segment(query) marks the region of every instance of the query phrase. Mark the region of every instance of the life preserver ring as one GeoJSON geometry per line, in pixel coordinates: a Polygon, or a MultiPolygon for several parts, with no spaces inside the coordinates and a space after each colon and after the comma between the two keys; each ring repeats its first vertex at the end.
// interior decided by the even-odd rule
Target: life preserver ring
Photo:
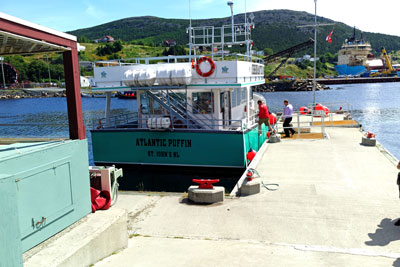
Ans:
{"type": "Polygon", "coordinates": [[[198,74],[199,75],[203,77],[208,77],[212,75],[214,73],[215,69],[215,64],[213,60],[211,58],[204,56],[205,57],[201,57],[197,62],[195,67],[198,74]],[[210,70],[207,72],[203,73],[200,68],[200,64],[205,61],[207,61],[210,65],[210,70]]]}

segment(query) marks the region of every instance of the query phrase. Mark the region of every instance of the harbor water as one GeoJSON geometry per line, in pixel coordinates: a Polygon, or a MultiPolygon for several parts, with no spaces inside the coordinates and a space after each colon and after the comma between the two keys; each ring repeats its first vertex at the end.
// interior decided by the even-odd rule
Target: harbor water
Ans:
{"type": "MultiPolygon", "coordinates": [[[[400,159],[400,144],[399,140],[400,126],[400,83],[377,83],[373,84],[355,84],[331,86],[333,90],[316,91],[316,103],[348,102],[352,107],[353,118],[362,124],[363,130],[375,133],[378,141],[382,144],[396,157],[400,159]]],[[[67,106],[65,98],[40,98],[5,100],[0,100],[0,137],[43,137],[68,138],[67,106]]],[[[301,106],[307,106],[313,102],[313,92],[272,92],[270,93],[262,93],[266,99],[271,112],[283,112],[283,99],[288,99],[297,111],[301,106]]],[[[82,100],[83,114],[89,145],[89,164],[93,166],[93,159],[91,148],[90,130],[93,122],[104,116],[105,98],[98,98],[84,97],[82,100]]],[[[135,112],[137,107],[137,100],[113,98],[111,102],[112,114],[116,115],[129,112],[135,112]]],[[[144,185],[140,183],[131,189],[147,189],[144,185]]],[[[155,191],[160,188],[150,188],[155,191]]],[[[187,188],[185,184],[182,188],[187,188]]]]}

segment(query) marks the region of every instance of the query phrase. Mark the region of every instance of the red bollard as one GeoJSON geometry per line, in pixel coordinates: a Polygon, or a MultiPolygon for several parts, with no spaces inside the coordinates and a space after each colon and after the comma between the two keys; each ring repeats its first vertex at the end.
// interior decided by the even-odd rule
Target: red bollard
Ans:
{"type": "Polygon", "coordinates": [[[254,172],[250,170],[249,170],[246,175],[246,177],[248,181],[252,181],[254,178],[254,172]]]}
{"type": "Polygon", "coordinates": [[[213,189],[213,183],[215,183],[219,182],[219,179],[193,179],[192,181],[199,184],[199,189],[213,189]]]}

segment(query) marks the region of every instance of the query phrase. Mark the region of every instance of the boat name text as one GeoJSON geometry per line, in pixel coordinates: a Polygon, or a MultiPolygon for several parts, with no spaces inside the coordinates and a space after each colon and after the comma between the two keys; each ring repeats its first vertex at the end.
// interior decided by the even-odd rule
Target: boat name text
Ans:
{"type": "Polygon", "coordinates": [[[187,139],[169,139],[149,138],[137,138],[136,141],[136,146],[142,146],[163,147],[182,147],[187,148],[192,147],[191,140],[187,139]]]}

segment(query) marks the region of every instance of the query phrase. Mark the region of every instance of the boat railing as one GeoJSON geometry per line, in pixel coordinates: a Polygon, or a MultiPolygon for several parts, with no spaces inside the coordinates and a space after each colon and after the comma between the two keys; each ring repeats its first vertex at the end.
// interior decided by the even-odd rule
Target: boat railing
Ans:
{"type": "MultiPolygon", "coordinates": [[[[342,114],[348,118],[351,118],[351,116],[353,108],[352,104],[351,104],[347,102],[320,102],[322,103],[317,103],[328,108],[329,112],[328,117],[330,122],[333,122],[335,113],[336,114],[342,114]]],[[[311,111],[316,111],[316,108],[317,104],[314,104],[316,105],[310,103],[309,105],[308,103],[308,109],[311,111]]],[[[307,115],[313,115],[312,112],[307,115]]],[[[313,119],[316,116],[312,116],[313,119]]]]}
{"type": "Polygon", "coordinates": [[[98,129],[111,128],[116,128],[119,126],[124,125],[128,126],[131,125],[135,125],[136,122],[138,118],[138,113],[136,112],[132,112],[130,113],[126,113],[113,116],[109,116],[108,118],[101,118],[93,120],[92,121],[92,129],[94,130],[98,129]]]}
{"type": "MultiPolygon", "coordinates": [[[[92,121],[92,130],[113,129],[145,129],[157,131],[179,130],[184,129],[189,129],[192,131],[241,131],[245,130],[249,128],[242,120],[227,120],[217,119],[213,120],[211,124],[208,124],[208,128],[198,127],[193,122],[185,120],[181,120],[175,117],[167,116],[148,116],[141,118],[139,118],[137,113],[129,113],[125,114],[121,114],[116,116],[111,116],[107,119],[105,118],[97,119],[92,121]],[[169,118],[169,125],[164,125],[160,124],[158,128],[148,124],[152,118],[156,119],[169,118]]],[[[201,125],[209,122],[208,120],[198,119],[201,125]]]]}
{"type": "Polygon", "coordinates": [[[102,61],[98,61],[94,62],[94,67],[116,67],[133,65],[146,64],[172,63],[189,63],[194,62],[198,59],[204,56],[210,57],[215,61],[250,61],[256,63],[263,64],[263,59],[253,56],[249,56],[242,54],[218,54],[213,54],[187,55],[175,56],[175,55],[156,57],[129,58],[123,59],[119,59],[102,61]]]}
{"type": "Polygon", "coordinates": [[[302,114],[296,111],[292,115],[292,120],[290,126],[284,127],[283,124],[284,120],[284,116],[281,112],[278,116],[277,121],[275,125],[276,132],[281,132],[286,129],[293,128],[297,134],[297,138],[302,138],[302,135],[306,134],[317,133],[321,133],[323,137],[326,137],[326,133],[325,129],[326,125],[325,121],[328,116],[323,112],[315,111],[311,111],[307,114],[302,114]],[[316,120],[317,117],[319,121],[318,123],[314,123],[316,120]]]}

